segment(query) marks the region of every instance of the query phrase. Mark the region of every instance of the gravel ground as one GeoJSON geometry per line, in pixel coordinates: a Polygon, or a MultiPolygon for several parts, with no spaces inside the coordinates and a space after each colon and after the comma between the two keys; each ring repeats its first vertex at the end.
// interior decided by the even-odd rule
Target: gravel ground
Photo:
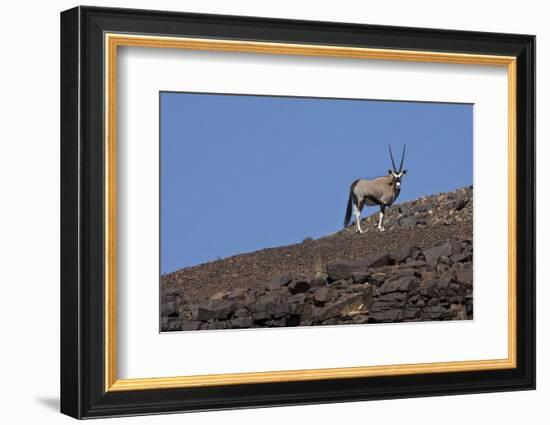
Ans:
{"type": "Polygon", "coordinates": [[[355,233],[354,223],[346,229],[331,235],[297,244],[273,248],[269,248],[250,253],[242,254],[183,269],[161,276],[161,291],[176,290],[182,294],[184,303],[199,302],[218,292],[263,285],[282,272],[289,272],[296,276],[325,275],[328,264],[340,261],[352,260],[370,255],[394,251],[404,244],[416,245],[420,248],[430,247],[449,239],[472,239],[473,232],[472,221],[472,188],[468,187],[445,193],[423,197],[413,201],[395,205],[386,210],[385,224],[386,232],[379,232],[376,228],[378,213],[373,214],[362,221],[362,225],[366,232],[362,234],[355,233]]]}

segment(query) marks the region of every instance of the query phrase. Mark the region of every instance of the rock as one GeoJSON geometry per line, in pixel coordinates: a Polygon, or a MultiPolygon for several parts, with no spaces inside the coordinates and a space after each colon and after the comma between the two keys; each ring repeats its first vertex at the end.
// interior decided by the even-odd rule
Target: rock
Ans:
{"type": "Polygon", "coordinates": [[[431,279],[426,279],[424,280],[419,288],[419,294],[422,296],[429,297],[433,297],[437,295],[437,280],[433,278],[429,278],[431,279]]]}
{"type": "Polygon", "coordinates": [[[352,281],[351,279],[347,280],[341,280],[335,281],[330,284],[330,287],[337,289],[346,289],[352,281]]]}
{"type": "Polygon", "coordinates": [[[177,331],[181,330],[181,323],[179,320],[172,318],[167,319],[167,320],[164,325],[164,329],[168,331],[177,331]]]}
{"type": "Polygon", "coordinates": [[[403,204],[398,207],[398,209],[399,213],[404,214],[405,214],[409,213],[411,209],[409,205],[405,204],[403,204]]]}
{"type": "Polygon", "coordinates": [[[417,218],[413,215],[407,215],[400,217],[398,220],[398,225],[401,227],[414,227],[417,223],[417,218]]]}
{"type": "Polygon", "coordinates": [[[367,272],[369,268],[374,268],[390,265],[390,257],[387,253],[381,255],[373,255],[356,260],[355,261],[329,264],[327,268],[328,281],[331,282],[344,279],[351,279],[353,273],[360,272],[367,272]]]}
{"type": "Polygon", "coordinates": [[[378,323],[397,322],[402,320],[402,316],[403,312],[399,309],[395,309],[391,310],[388,310],[370,313],[369,316],[368,321],[372,323],[378,323]]]}
{"type": "Polygon", "coordinates": [[[378,272],[371,275],[371,281],[376,285],[382,285],[384,282],[386,278],[386,274],[382,272],[378,272]]]}
{"type": "Polygon", "coordinates": [[[419,287],[419,281],[416,277],[412,276],[401,276],[403,277],[392,278],[386,281],[379,289],[380,293],[384,294],[392,292],[406,292],[414,290],[419,287]]]}
{"type": "Polygon", "coordinates": [[[459,199],[454,202],[453,207],[455,210],[460,211],[466,207],[468,203],[468,201],[464,199],[459,199]]]}
{"type": "Polygon", "coordinates": [[[310,286],[311,284],[311,288],[313,288],[322,287],[327,285],[327,281],[325,277],[316,277],[312,279],[311,278],[310,286]]]}
{"type": "Polygon", "coordinates": [[[295,294],[307,292],[310,288],[311,286],[309,281],[302,279],[298,280],[295,280],[291,282],[288,286],[289,290],[292,294],[295,294]]]}
{"type": "Polygon", "coordinates": [[[439,257],[448,257],[454,254],[459,254],[462,250],[461,244],[456,241],[449,240],[435,247],[424,250],[423,253],[427,263],[431,265],[436,265],[437,261],[439,257]]]}
{"type": "Polygon", "coordinates": [[[402,320],[407,321],[411,321],[417,318],[422,309],[418,308],[410,307],[403,310],[402,319],[402,320]]]}
{"type": "Polygon", "coordinates": [[[368,323],[368,315],[366,314],[358,314],[352,317],[352,319],[354,324],[361,324],[368,323]]]}
{"type": "Polygon", "coordinates": [[[248,328],[252,327],[253,323],[253,319],[249,316],[247,317],[243,317],[233,318],[231,321],[231,327],[236,328],[248,328]]]}
{"type": "Polygon", "coordinates": [[[287,317],[286,318],[285,325],[288,327],[292,327],[299,326],[301,322],[300,316],[298,315],[291,315],[287,317]]]}
{"type": "Polygon", "coordinates": [[[161,295],[161,302],[164,303],[164,302],[177,301],[181,298],[181,296],[179,292],[172,289],[166,289],[161,295]]]}
{"type": "Polygon", "coordinates": [[[390,258],[389,254],[382,254],[380,255],[373,255],[357,260],[357,263],[361,265],[366,268],[373,268],[385,266],[390,265],[390,258]]]}
{"type": "Polygon", "coordinates": [[[196,308],[196,310],[193,315],[195,320],[202,321],[207,321],[213,319],[226,319],[230,315],[233,310],[233,303],[223,300],[209,300],[199,304],[196,308]]]}
{"type": "Polygon", "coordinates": [[[377,298],[377,302],[378,301],[401,302],[406,300],[406,293],[404,292],[392,292],[380,296],[377,298]]]}
{"type": "Polygon", "coordinates": [[[169,301],[171,302],[166,302],[162,304],[161,309],[161,315],[167,317],[178,317],[179,315],[178,311],[177,310],[177,304],[173,301],[169,301]]]}
{"type": "Polygon", "coordinates": [[[430,298],[427,303],[428,307],[437,306],[440,304],[440,300],[437,298],[430,298]]]}
{"type": "MultiPolygon", "coordinates": [[[[279,309],[278,313],[280,313],[284,312],[284,315],[297,315],[299,316],[303,314],[306,305],[311,305],[309,304],[292,303],[290,304],[281,303],[280,305],[279,303],[279,309]]],[[[276,314],[276,316],[282,315],[283,314],[276,314]]]]}
{"type": "Polygon", "coordinates": [[[473,303],[471,299],[470,299],[466,301],[465,308],[466,313],[470,319],[473,315],[473,303]]]}
{"type": "Polygon", "coordinates": [[[345,279],[348,279],[352,277],[352,273],[357,272],[365,271],[365,268],[358,265],[354,263],[336,263],[334,264],[329,264],[327,267],[327,277],[329,282],[333,282],[345,279]]]}
{"type": "Polygon", "coordinates": [[[312,317],[312,313],[314,308],[314,306],[310,303],[306,304],[302,304],[302,311],[300,317],[302,326],[303,324],[304,326],[304,322],[311,322],[312,317]]]}
{"type": "Polygon", "coordinates": [[[264,324],[268,327],[279,327],[286,326],[286,319],[284,318],[280,318],[282,319],[270,320],[268,321],[264,324]]]}
{"type": "Polygon", "coordinates": [[[233,318],[240,318],[248,316],[249,314],[248,310],[245,308],[240,308],[236,310],[233,315],[233,318]]]}
{"type": "Polygon", "coordinates": [[[426,307],[422,310],[422,315],[424,319],[435,320],[442,320],[450,317],[450,311],[446,308],[439,305],[434,306],[426,307]]]}
{"type": "Polygon", "coordinates": [[[451,255],[450,259],[452,263],[466,262],[467,261],[471,260],[472,256],[471,253],[465,252],[461,252],[463,253],[455,254],[451,255]]]}
{"type": "Polygon", "coordinates": [[[416,212],[421,213],[427,212],[434,209],[434,207],[433,203],[429,202],[427,202],[417,206],[415,209],[416,212]]]}
{"type": "Polygon", "coordinates": [[[200,329],[203,330],[213,330],[230,329],[231,327],[231,322],[227,321],[223,321],[219,322],[214,322],[202,323],[200,329]]]}
{"type": "Polygon", "coordinates": [[[435,270],[437,274],[442,274],[448,271],[449,270],[449,266],[446,264],[439,263],[435,266],[435,270]]]}
{"type": "Polygon", "coordinates": [[[322,325],[326,325],[324,326],[331,325],[340,325],[344,323],[341,323],[341,319],[336,318],[332,318],[322,322],[322,325]]]}
{"type": "Polygon", "coordinates": [[[329,287],[323,287],[316,289],[313,296],[315,301],[321,303],[325,303],[331,300],[334,293],[333,289],[329,287]]]}
{"type": "Polygon", "coordinates": [[[450,283],[454,278],[455,274],[453,270],[449,270],[439,276],[437,280],[437,288],[440,293],[446,293],[446,291],[450,283]]]}
{"type": "Polygon", "coordinates": [[[349,293],[360,293],[364,292],[365,288],[368,287],[368,284],[362,283],[355,283],[347,286],[344,290],[349,293]]]}
{"type": "Polygon", "coordinates": [[[447,295],[450,297],[454,297],[462,293],[462,287],[459,285],[455,283],[450,283],[447,289],[447,295]]]}
{"type": "Polygon", "coordinates": [[[250,305],[255,303],[257,299],[257,295],[255,291],[250,291],[245,295],[244,302],[246,305],[250,305]]]}
{"type": "Polygon", "coordinates": [[[370,276],[370,273],[364,272],[353,272],[352,274],[352,278],[355,283],[364,283],[368,281],[370,276]]]}
{"type": "MultiPolygon", "coordinates": [[[[413,260],[413,259],[409,257],[407,259],[405,264],[410,267],[415,267],[415,268],[428,266],[426,262],[422,260],[413,260]]],[[[418,273],[417,269],[416,272],[417,273],[418,273]]]]}
{"type": "Polygon", "coordinates": [[[290,296],[287,301],[292,304],[302,304],[308,301],[308,300],[305,293],[298,293],[298,294],[290,296]]]}
{"type": "Polygon", "coordinates": [[[390,258],[396,263],[401,263],[406,260],[405,259],[411,255],[412,246],[408,245],[404,245],[397,250],[393,252],[390,254],[390,258]]]}
{"type": "Polygon", "coordinates": [[[466,284],[470,286],[473,284],[473,269],[467,268],[460,268],[462,269],[458,269],[455,271],[456,281],[459,283],[466,284]]]}
{"type": "Polygon", "coordinates": [[[202,322],[198,321],[182,321],[180,328],[181,331],[186,331],[199,330],[202,322]]]}
{"type": "Polygon", "coordinates": [[[284,286],[291,282],[292,278],[292,274],[286,272],[276,276],[266,285],[266,289],[273,291],[280,289],[284,286]]]}
{"type": "MultiPolygon", "coordinates": [[[[400,277],[408,276],[421,277],[421,273],[417,270],[414,268],[414,264],[407,264],[407,268],[401,268],[394,272],[391,276],[392,280],[393,279],[400,277]]],[[[416,261],[413,263],[418,263],[418,265],[422,265],[426,263],[420,262],[416,261]]]]}

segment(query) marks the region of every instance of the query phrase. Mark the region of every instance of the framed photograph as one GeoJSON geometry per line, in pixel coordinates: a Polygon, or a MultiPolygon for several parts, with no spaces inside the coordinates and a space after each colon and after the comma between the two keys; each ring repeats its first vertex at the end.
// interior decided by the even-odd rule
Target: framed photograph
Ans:
{"type": "Polygon", "coordinates": [[[535,389],[535,36],[119,9],[79,7],[61,13],[61,159],[62,165],[61,412],[80,418],[535,389]]]}

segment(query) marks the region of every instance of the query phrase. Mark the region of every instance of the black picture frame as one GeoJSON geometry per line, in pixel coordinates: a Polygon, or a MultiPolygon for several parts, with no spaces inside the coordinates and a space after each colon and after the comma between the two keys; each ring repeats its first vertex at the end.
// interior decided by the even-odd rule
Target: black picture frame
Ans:
{"type": "Polygon", "coordinates": [[[535,389],[535,37],[531,35],[504,34],[260,18],[90,7],[77,7],[61,13],[61,412],[76,418],[81,418],[306,404],[535,389]],[[106,32],[129,33],[306,44],[514,56],[517,60],[517,367],[513,369],[287,382],[131,391],[105,392],[104,291],[104,201],[105,173],[103,137],[104,131],[104,36],[106,32]]]}

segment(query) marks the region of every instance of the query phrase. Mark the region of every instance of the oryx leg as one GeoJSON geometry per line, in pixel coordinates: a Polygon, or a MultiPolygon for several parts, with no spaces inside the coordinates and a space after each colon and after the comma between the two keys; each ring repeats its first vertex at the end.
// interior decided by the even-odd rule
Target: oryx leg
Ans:
{"type": "Polygon", "coordinates": [[[353,205],[353,213],[355,217],[357,230],[358,233],[363,233],[362,228],[361,230],[360,219],[361,212],[360,210],[354,203],[353,205]]]}
{"type": "Polygon", "coordinates": [[[378,230],[383,231],[385,230],[383,226],[383,221],[385,209],[385,207],[386,206],[382,205],[380,207],[379,219],[378,226],[378,230]]]}

